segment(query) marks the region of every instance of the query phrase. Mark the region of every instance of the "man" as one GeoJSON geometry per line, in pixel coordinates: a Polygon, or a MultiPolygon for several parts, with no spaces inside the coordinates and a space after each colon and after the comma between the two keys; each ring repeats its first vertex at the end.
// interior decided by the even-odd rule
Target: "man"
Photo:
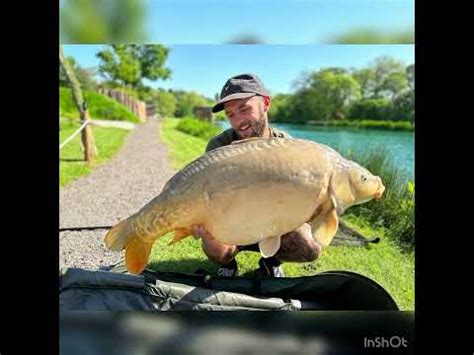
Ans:
{"type": "MultiPolygon", "coordinates": [[[[254,74],[241,74],[230,78],[225,84],[221,92],[220,99],[212,109],[214,113],[224,110],[232,127],[211,139],[207,145],[206,152],[222,146],[228,145],[237,140],[255,137],[268,138],[272,137],[291,138],[287,133],[269,127],[268,118],[268,113],[271,103],[271,99],[260,78],[254,74]]],[[[314,241],[309,224],[305,223],[294,231],[282,236],[280,249],[273,257],[260,259],[258,272],[265,276],[284,277],[280,264],[284,262],[307,262],[315,260],[320,254],[320,246],[314,241]]],[[[226,245],[217,241],[201,226],[194,226],[193,233],[197,236],[201,237],[203,250],[209,259],[221,266],[218,272],[220,276],[236,276],[238,267],[235,257],[238,252],[246,250],[259,252],[258,244],[244,246],[226,245]]]]}

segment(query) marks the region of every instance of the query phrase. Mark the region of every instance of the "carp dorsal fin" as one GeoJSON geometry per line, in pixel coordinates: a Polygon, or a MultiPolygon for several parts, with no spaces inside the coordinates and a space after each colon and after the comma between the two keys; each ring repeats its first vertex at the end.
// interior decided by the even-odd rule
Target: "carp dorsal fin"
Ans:
{"type": "Polygon", "coordinates": [[[270,237],[265,239],[260,242],[259,243],[259,248],[261,253],[263,257],[267,258],[272,256],[276,254],[280,247],[281,242],[280,237],[281,239],[280,235],[275,237],[270,237]]]}
{"type": "Polygon", "coordinates": [[[247,138],[239,140],[238,140],[231,142],[231,145],[244,143],[257,140],[264,140],[268,138],[256,137],[249,137],[251,138],[247,138]]]}

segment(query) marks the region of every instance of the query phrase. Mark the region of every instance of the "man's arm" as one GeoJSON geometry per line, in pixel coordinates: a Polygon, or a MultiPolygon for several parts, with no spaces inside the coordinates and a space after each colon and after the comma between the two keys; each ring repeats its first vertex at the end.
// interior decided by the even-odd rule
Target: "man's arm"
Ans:
{"type": "Polygon", "coordinates": [[[231,130],[228,129],[214,137],[208,142],[206,149],[206,153],[214,149],[218,148],[222,146],[229,145],[232,141],[232,135],[231,130]]]}
{"type": "Polygon", "coordinates": [[[210,151],[219,147],[220,145],[215,141],[216,137],[213,137],[208,143],[205,150],[206,153],[210,151]]]}

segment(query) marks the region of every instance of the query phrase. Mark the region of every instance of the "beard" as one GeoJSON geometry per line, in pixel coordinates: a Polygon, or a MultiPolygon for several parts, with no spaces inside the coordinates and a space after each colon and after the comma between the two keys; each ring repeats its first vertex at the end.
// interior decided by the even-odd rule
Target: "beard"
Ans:
{"type": "Polygon", "coordinates": [[[243,139],[255,137],[262,137],[265,127],[266,123],[266,119],[262,112],[258,120],[253,121],[249,122],[246,122],[240,125],[241,127],[247,125],[247,123],[250,127],[247,130],[244,135],[240,135],[242,134],[237,130],[235,130],[237,134],[237,136],[241,139],[243,139]]]}
{"type": "Polygon", "coordinates": [[[250,127],[248,128],[246,133],[242,136],[238,130],[236,130],[237,135],[240,139],[244,139],[254,137],[260,137],[263,135],[265,127],[265,120],[258,120],[260,121],[255,121],[251,123],[250,122],[250,127]]]}

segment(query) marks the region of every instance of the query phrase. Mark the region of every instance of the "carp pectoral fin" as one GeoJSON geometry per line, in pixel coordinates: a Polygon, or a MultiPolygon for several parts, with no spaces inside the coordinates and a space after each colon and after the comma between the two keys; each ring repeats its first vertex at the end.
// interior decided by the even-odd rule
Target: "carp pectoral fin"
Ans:
{"type": "Polygon", "coordinates": [[[149,256],[154,242],[145,242],[139,238],[135,237],[126,245],[125,258],[126,267],[129,272],[135,274],[140,274],[145,268],[148,262],[149,256]]]}
{"type": "Polygon", "coordinates": [[[316,241],[322,246],[327,246],[330,244],[336,233],[338,228],[338,216],[335,208],[328,213],[318,217],[311,224],[313,236],[316,241]]]}
{"type": "Polygon", "coordinates": [[[328,200],[326,204],[326,207],[330,206],[338,211],[341,209],[341,206],[338,206],[336,195],[333,184],[333,174],[331,174],[329,178],[327,188],[328,186],[328,196],[327,194],[328,200]]]}
{"type": "Polygon", "coordinates": [[[281,242],[280,238],[282,237],[279,236],[275,237],[270,237],[265,239],[260,242],[259,243],[259,248],[261,253],[263,257],[267,258],[272,256],[276,254],[280,247],[281,242]]]}
{"type": "Polygon", "coordinates": [[[187,237],[191,234],[188,229],[180,228],[178,229],[176,229],[172,240],[167,244],[170,245],[174,244],[187,237]]]}

